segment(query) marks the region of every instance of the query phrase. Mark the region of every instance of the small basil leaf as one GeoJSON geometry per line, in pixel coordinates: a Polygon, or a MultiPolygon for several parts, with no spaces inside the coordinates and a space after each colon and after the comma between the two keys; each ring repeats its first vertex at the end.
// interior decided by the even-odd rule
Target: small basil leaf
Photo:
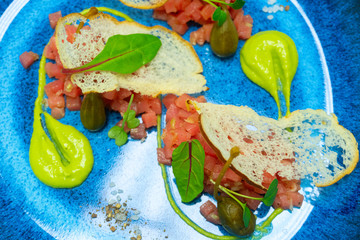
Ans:
{"type": "Polygon", "coordinates": [[[129,74],[134,72],[138,69],[152,60],[156,55],[161,46],[161,42],[158,37],[148,34],[133,34],[129,35],[114,35],[109,38],[103,50],[90,62],[78,68],[72,69],[63,69],[63,73],[71,74],[88,71],[110,71],[125,74],[129,74]]]}
{"type": "Polygon", "coordinates": [[[274,179],[271,183],[262,201],[267,206],[271,206],[273,203],[275,199],[276,195],[278,191],[278,180],[276,179],[274,179]]]}
{"type": "Polygon", "coordinates": [[[139,126],[140,124],[140,120],[136,118],[134,118],[132,119],[127,121],[127,127],[131,129],[133,129],[139,126]]]}
{"type": "Polygon", "coordinates": [[[126,144],[127,140],[128,140],[128,136],[126,132],[121,128],[119,135],[116,137],[115,142],[116,145],[121,146],[125,144],[126,144]]]}
{"type": "Polygon", "coordinates": [[[239,9],[243,7],[245,3],[245,1],[243,0],[237,0],[233,3],[232,3],[228,5],[234,9],[239,9]]]}
{"type": "Polygon", "coordinates": [[[196,198],[203,190],[204,172],[204,164],[205,154],[204,150],[202,146],[198,140],[193,140],[190,142],[184,142],[178,147],[173,151],[172,160],[172,167],[176,182],[182,201],[183,202],[190,202],[196,198]]]}
{"type": "Polygon", "coordinates": [[[245,208],[243,205],[243,220],[245,228],[247,228],[249,226],[251,215],[250,210],[245,204],[245,208]]]}
{"type": "Polygon", "coordinates": [[[118,126],[113,126],[108,132],[108,137],[112,139],[114,139],[119,135],[121,130],[123,129],[118,126]]]}

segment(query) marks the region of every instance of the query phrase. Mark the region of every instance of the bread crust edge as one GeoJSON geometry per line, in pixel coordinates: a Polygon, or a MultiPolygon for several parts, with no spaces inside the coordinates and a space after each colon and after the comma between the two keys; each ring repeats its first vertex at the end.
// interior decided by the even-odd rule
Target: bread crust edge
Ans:
{"type": "Polygon", "coordinates": [[[164,5],[168,0],[160,0],[158,3],[154,4],[147,4],[141,5],[129,2],[122,0],[118,0],[121,2],[125,5],[131,7],[139,9],[152,9],[160,7],[164,5]]]}

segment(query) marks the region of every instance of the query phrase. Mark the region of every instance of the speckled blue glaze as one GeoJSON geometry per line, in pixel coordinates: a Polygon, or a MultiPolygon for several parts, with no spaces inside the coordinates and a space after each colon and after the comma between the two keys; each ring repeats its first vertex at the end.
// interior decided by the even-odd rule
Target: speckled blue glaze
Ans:
{"type": "MultiPolygon", "coordinates": [[[[25,51],[41,52],[53,32],[48,23],[48,14],[61,10],[63,15],[93,6],[108,6],[123,11],[144,25],[167,24],[151,19],[152,11],[137,10],[126,7],[116,0],[63,1],[31,0],[20,12],[10,26],[0,44],[0,104],[1,108],[0,151],[0,239],[115,239],[129,239],[128,231],[117,231],[113,234],[102,221],[92,221],[88,212],[103,206],[105,201],[113,198],[111,191],[120,188],[124,190],[120,197],[124,200],[131,194],[133,200],[129,200],[129,206],[141,210],[140,219],[137,223],[132,223],[140,226],[144,239],[164,239],[166,235],[171,239],[205,239],[181,220],[174,212],[167,201],[159,167],[156,160],[156,131],[152,130],[144,143],[133,141],[119,149],[106,135],[108,129],[121,118],[113,113],[108,115],[108,125],[97,134],[90,133],[82,127],[78,112],[67,112],[62,122],[73,125],[87,136],[94,147],[95,164],[93,170],[86,181],[79,187],[69,190],[49,188],[38,181],[31,171],[28,159],[28,152],[32,128],[32,110],[37,91],[37,77],[38,61],[28,70],[24,70],[18,60],[18,56],[25,51]],[[116,182],[116,187],[110,189],[109,182],[116,182]],[[103,223],[103,228],[98,227],[97,223],[103,223]]],[[[360,44],[359,40],[360,4],[357,0],[345,1],[322,1],[320,6],[309,0],[302,0],[301,5],[315,28],[323,47],[330,73],[334,99],[334,110],[340,122],[360,140],[359,119],[358,114],[360,107],[360,44]]],[[[267,1],[258,1],[248,0],[244,10],[254,18],[254,32],[273,29],[285,32],[294,39],[299,51],[299,68],[292,85],[291,109],[319,108],[325,109],[325,92],[323,72],[318,52],[311,34],[302,17],[292,4],[289,12],[278,12],[272,21],[267,20],[266,15],[261,10],[267,1]]],[[[358,166],[353,173],[336,184],[320,190],[315,202],[308,198],[306,203],[314,206],[310,216],[293,239],[360,239],[360,214],[359,203],[360,171],[358,166]]],[[[276,106],[269,94],[246,79],[239,65],[239,50],[243,44],[242,41],[234,58],[224,60],[214,57],[208,45],[195,47],[204,65],[204,74],[207,79],[210,90],[204,94],[210,102],[240,105],[247,105],[255,109],[259,114],[275,118],[277,114],[276,106]]],[[[215,233],[221,233],[221,229],[206,222],[197,211],[201,203],[198,201],[190,205],[179,204],[181,209],[198,223],[215,233]]],[[[4,11],[11,1],[0,1],[0,14],[4,11]]],[[[179,202],[179,198],[170,175],[170,182],[174,197],[179,202]]],[[[275,224],[273,232],[277,229],[285,234],[285,230],[275,224]]],[[[259,217],[266,215],[268,209],[261,209],[259,217]]],[[[285,212],[283,217],[292,217],[291,213],[285,212]]],[[[189,39],[189,31],[183,38],[189,39]]],[[[203,201],[209,196],[204,196],[199,200],[203,201]]],[[[278,3],[287,4],[284,0],[278,3]]],[[[193,25],[190,30],[197,29],[193,25]]]]}

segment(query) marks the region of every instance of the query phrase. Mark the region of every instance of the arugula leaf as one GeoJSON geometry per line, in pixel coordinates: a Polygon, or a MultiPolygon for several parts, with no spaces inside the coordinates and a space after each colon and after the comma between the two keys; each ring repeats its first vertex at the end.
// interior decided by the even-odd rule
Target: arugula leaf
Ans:
{"type": "Polygon", "coordinates": [[[77,68],[71,69],[63,69],[62,72],[68,74],[90,71],[110,71],[125,74],[129,74],[134,72],[138,69],[152,60],[156,55],[161,46],[161,42],[158,37],[148,34],[133,34],[129,35],[115,35],[109,38],[103,50],[89,63],[77,68]]]}
{"type": "Polygon", "coordinates": [[[271,183],[262,201],[267,206],[271,206],[273,203],[275,199],[278,189],[278,180],[275,178],[271,183]]]}
{"type": "Polygon", "coordinates": [[[212,17],[214,21],[217,21],[219,26],[221,26],[226,20],[227,16],[226,12],[225,12],[220,8],[222,7],[217,7],[212,17]]]}
{"type": "Polygon", "coordinates": [[[239,9],[243,7],[245,3],[245,1],[243,0],[237,0],[233,3],[231,3],[228,5],[234,9],[239,9]]]}
{"type": "Polygon", "coordinates": [[[196,198],[203,190],[204,172],[204,166],[205,154],[204,150],[199,141],[195,139],[190,142],[185,142],[181,143],[179,147],[174,150],[172,156],[172,167],[176,182],[182,201],[183,202],[190,202],[196,198]]]}

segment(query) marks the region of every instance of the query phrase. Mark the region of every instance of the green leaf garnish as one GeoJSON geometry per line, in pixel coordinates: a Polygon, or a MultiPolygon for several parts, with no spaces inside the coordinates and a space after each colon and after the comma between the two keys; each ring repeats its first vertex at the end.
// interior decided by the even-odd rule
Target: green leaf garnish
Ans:
{"type": "Polygon", "coordinates": [[[243,208],[243,219],[245,228],[247,228],[249,225],[251,216],[250,209],[246,206],[244,207],[243,208]]]}
{"type": "Polygon", "coordinates": [[[222,7],[217,7],[215,11],[214,12],[212,17],[214,21],[218,21],[216,20],[219,19],[220,16],[222,11],[221,8],[222,7]]]}
{"type": "Polygon", "coordinates": [[[109,131],[108,133],[108,137],[112,139],[115,139],[115,144],[119,146],[125,145],[128,139],[128,134],[125,132],[124,127],[126,122],[128,128],[132,129],[138,127],[140,123],[140,120],[136,118],[136,113],[135,111],[130,109],[130,107],[133,101],[134,95],[132,94],[128,105],[127,110],[123,115],[123,120],[122,125],[121,127],[117,126],[112,127],[109,131]]]}
{"type": "Polygon", "coordinates": [[[273,203],[275,199],[278,189],[278,180],[275,178],[271,183],[262,201],[267,206],[271,206],[273,203]]]}
{"type": "MultiPolygon", "coordinates": [[[[124,119],[123,123],[125,122],[127,123],[127,127],[131,129],[138,127],[140,123],[140,120],[136,118],[136,112],[133,110],[129,110],[125,112],[123,118],[124,119]]],[[[129,101],[132,102],[132,99],[129,101]]],[[[130,104],[129,107],[131,104],[130,102],[130,104]]]]}
{"type": "Polygon", "coordinates": [[[136,114],[137,113],[133,110],[129,110],[125,112],[123,118],[127,120],[135,118],[136,114]]]}
{"type": "Polygon", "coordinates": [[[117,126],[113,126],[108,132],[108,137],[112,139],[115,139],[120,133],[121,127],[117,126]]]}
{"type": "Polygon", "coordinates": [[[190,142],[185,142],[181,143],[179,147],[174,150],[172,156],[172,167],[176,182],[182,201],[183,202],[190,202],[196,198],[203,190],[204,172],[204,168],[205,152],[202,146],[199,141],[195,139],[190,142]]]}
{"type": "Polygon", "coordinates": [[[128,140],[128,136],[126,132],[125,132],[123,127],[115,126],[114,126],[109,130],[108,135],[108,137],[112,139],[115,139],[115,144],[119,146],[120,146],[124,145],[127,141],[128,140]]]}
{"type": "MultiPolygon", "coordinates": [[[[249,226],[251,215],[250,210],[247,206],[246,203],[243,203],[233,195],[233,191],[221,186],[220,183],[225,174],[227,170],[230,167],[232,160],[240,154],[240,149],[236,146],[230,149],[230,156],[229,158],[224,165],[216,180],[214,188],[214,196],[216,200],[218,197],[218,188],[219,188],[236,201],[243,209],[243,218],[244,226],[247,227],[249,226]]],[[[213,183],[214,183],[212,179],[209,180],[213,183]]]]}
{"type": "Polygon", "coordinates": [[[219,26],[223,26],[222,25],[226,20],[227,15],[225,11],[222,8],[222,7],[215,5],[215,3],[219,3],[224,6],[229,6],[234,9],[239,9],[243,7],[245,3],[245,1],[243,0],[237,0],[233,3],[228,3],[224,1],[218,0],[203,0],[203,1],[208,3],[216,8],[215,12],[213,14],[212,19],[215,21],[217,21],[219,26]]]}
{"type": "MultiPolygon", "coordinates": [[[[220,185],[218,187],[224,192],[238,203],[243,209],[243,218],[244,226],[247,228],[250,222],[251,216],[250,210],[247,206],[246,203],[243,203],[238,199],[231,193],[232,191],[220,185]]],[[[211,179],[209,180],[213,183],[215,182],[211,179]]],[[[216,183],[215,186],[216,188],[216,183]]]]}
{"type": "Polygon", "coordinates": [[[139,119],[136,118],[136,113],[135,111],[130,109],[131,105],[133,101],[134,95],[132,94],[130,98],[129,105],[128,103],[127,111],[124,113],[123,118],[123,126],[122,124],[123,128],[126,121],[127,125],[127,127],[131,129],[138,127],[140,123],[139,119]]]}
{"type": "MultiPolygon", "coordinates": [[[[235,192],[224,187],[220,185],[219,184],[219,189],[220,189],[228,194],[228,193],[241,197],[256,200],[264,202],[264,203],[266,206],[270,206],[272,205],[274,201],[278,190],[277,186],[278,184],[278,180],[276,179],[274,179],[271,183],[268,190],[263,198],[258,198],[245,195],[235,192]]],[[[211,178],[210,180],[213,184],[217,184],[211,178]]]]}
{"type": "Polygon", "coordinates": [[[237,0],[233,3],[231,3],[228,5],[234,9],[239,9],[243,7],[245,3],[245,1],[243,0],[237,0]]]}
{"type": "Polygon", "coordinates": [[[121,146],[127,143],[128,139],[128,135],[124,130],[122,127],[119,131],[119,135],[116,137],[115,142],[116,145],[121,146]]]}
{"type": "Polygon", "coordinates": [[[134,118],[129,120],[127,120],[127,126],[130,130],[131,129],[138,127],[140,124],[140,120],[138,118],[134,118]]]}
{"type": "Polygon", "coordinates": [[[63,69],[62,72],[68,74],[91,71],[110,71],[125,74],[129,74],[134,72],[138,69],[152,60],[156,55],[161,46],[161,42],[158,37],[148,34],[133,34],[129,35],[115,35],[109,38],[103,50],[90,62],[80,67],[72,69],[63,69]]]}
{"type": "Polygon", "coordinates": [[[226,20],[227,16],[226,12],[225,12],[220,8],[222,7],[217,7],[212,17],[214,21],[217,21],[219,26],[221,26],[226,20]]]}

